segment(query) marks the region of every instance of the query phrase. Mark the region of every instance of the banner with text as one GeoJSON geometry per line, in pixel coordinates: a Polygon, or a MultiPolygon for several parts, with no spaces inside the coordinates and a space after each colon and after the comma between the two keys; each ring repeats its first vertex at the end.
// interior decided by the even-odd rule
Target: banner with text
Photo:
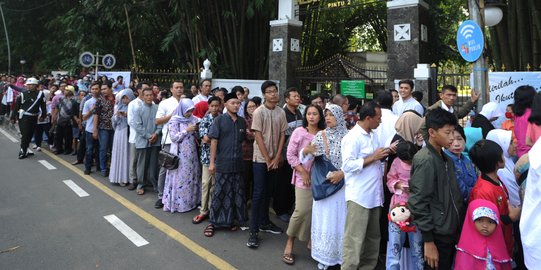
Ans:
{"type": "MultiPolygon", "coordinates": [[[[525,85],[529,85],[535,88],[537,92],[541,91],[541,72],[490,72],[488,73],[490,101],[498,103],[501,110],[505,113],[506,105],[514,103],[514,91],[520,86],[525,85]]],[[[495,126],[499,127],[504,119],[504,117],[494,122],[495,126]]],[[[471,80],[472,84],[473,80],[471,80]]]]}

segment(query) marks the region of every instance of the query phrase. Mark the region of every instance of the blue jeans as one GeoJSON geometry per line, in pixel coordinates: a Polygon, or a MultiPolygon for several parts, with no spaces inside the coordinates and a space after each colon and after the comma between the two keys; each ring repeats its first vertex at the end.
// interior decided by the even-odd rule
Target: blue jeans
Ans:
{"type": "Polygon", "coordinates": [[[420,270],[424,269],[424,257],[422,235],[420,231],[406,233],[406,232],[401,231],[398,225],[392,222],[389,222],[388,231],[389,237],[389,241],[387,246],[386,269],[395,270],[401,269],[399,263],[402,252],[402,248],[404,244],[406,238],[406,234],[408,235],[410,246],[410,253],[411,257],[409,261],[410,265],[403,266],[404,269],[420,270]]]}
{"type": "Polygon", "coordinates": [[[107,155],[110,149],[110,144],[112,144],[113,134],[113,130],[101,129],[98,130],[99,149],[99,153],[100,167],[102,172],[106,172],[108,168],[107,163],[108,160],[107,155]]]}
{"type": "Polygon", "coordinates": [[[251,214],[250,231],[255,232],[259,231],[259,227],[262,225],[266,225],[270,223],[269,216],[269,207],[270,197],[272,196],[274,184],[277,172],[277,170],[268,171],[266,163],[261,163],[253,162],[253,190],[251,214]]]}
{"type": "MultiPolygon", "coordinates": [[[[98,144],[99,146],[98,140],[94,140],[92,136],[92,133],[90,132],[85,131],[86,148],[84,162],[86,171],[90,171],[91,169],[92,164],[93,160],[93,156],[95,148],[99,147],[98,144]]],[[[96,162],[96,168],[100,167],[99,159],[99,155],[97,155],[96,162]]]]}

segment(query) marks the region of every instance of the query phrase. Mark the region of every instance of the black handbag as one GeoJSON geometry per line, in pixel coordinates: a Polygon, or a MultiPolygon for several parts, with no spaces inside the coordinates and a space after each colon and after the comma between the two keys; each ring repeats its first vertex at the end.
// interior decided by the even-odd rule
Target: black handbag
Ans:
{"type": "MultiPolygon", "coordinates": [[[[179,164],[179,158],[177,155],[170,153],[164,149],[165,144],[162,144],[162,147],[158,155],[158,162],[159,166],[163,167],[168,170],[174,170],[178,168],[179,164]]],[[[165,141],[167,137],[169,130],[166,134],[165,141]]]]}
{"type": "Polygon", "coordinates": [[[312,165],[311,172],[311,180],[312,194],[315,201],[321,200],[326,198],[332,195],[338,191],[343,187],[344,183],[344,178],[339,183],[335,184],[331,183],[327,178],[327,174],[330,172],[339,171],[331,162],[326,156],[329,152],[325,131],[322,132],[326,155],[317,156],[314,160],[312,165]]]}

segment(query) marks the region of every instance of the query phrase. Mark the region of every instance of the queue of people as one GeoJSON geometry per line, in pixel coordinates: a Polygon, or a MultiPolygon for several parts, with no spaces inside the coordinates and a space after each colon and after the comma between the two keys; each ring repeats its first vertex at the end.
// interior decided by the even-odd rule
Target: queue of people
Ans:
{"type": "Polygon", "coordinates": [[[303,241],[321,270],[338,264],[343,269],[452,269],[525,269],[541,262],[539,232],[539,157],[527,154],[541,147],[538,139],[541,133],[541,95],[530,86],[519,86],[514,94],[515,102],[505,115],[512,122],[499,129],[491,123],[503,114],[495,103],[486,103],[467,128],[460,126],[458,120],[468,115],[479,97],[473,90],[470,100],[460,108],[455,107],[457,89],[450,84],[441,88],[440,101],[426,108],[413,98],[414,83],[410,80],[400,81],[399,91],[378,91],[373,101],[361,102],[354,97],[337,95],[330,99],[320,94],[306,99],[303,107],[299,89],[292,87],[283,92],[284,107],[277,106],[282,98],[275,82],[265,80],[260,89],[263,98],[247,98],[248,89],[238,86],[229,91],[223,88],[211,90],[212,80],[204,80],[189,93],[184,93],[184,82],[176,81],[171,84],[168,98],[158,98],[151,84],[142,82],[122,89],[107,80],[88,83],[88,94],[65,81],[56,86],[30,77],[23,86],[7,82],[3,86],[21,94],[3,92],[3,97],[8,96],[12,123],[18,122],[22,138],[19,158],[27,158],[32,137],[39,152],[44,132],[55,154],[76,154],[75,165],[84,163],[84,174],[99,173],[113,184],[133,190],[140,196],[151,192],[157,197],[155,207],[164,211],[186,213],[200,207],[191,222],[198,224],[208,221],[201,232],[210,238],[220,230],[237,231],[240,226],[250,226],[246,246],[255,250],[261,245],[261,232],[280,235],[285,230],[271,221],[270,208],[287,226],[287,239],[281,259],[287,265],[295,264],[295,242],[303,241]],[[157,163],[160,150],[179,156],[178,168],[168,170],[157,163]]]}

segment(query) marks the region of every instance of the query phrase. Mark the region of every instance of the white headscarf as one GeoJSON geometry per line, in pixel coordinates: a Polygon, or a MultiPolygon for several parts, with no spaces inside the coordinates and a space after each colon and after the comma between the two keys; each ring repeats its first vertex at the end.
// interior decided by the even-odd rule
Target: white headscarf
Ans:
{"type": "MultiPolygon", "coordinates": [[[[340,106],[333,104],[327,104],[325,111],[329,111],[333,114],[336,119],[336,127],[328,127],[324,130],[326,135],[329,149],[329,155],[328,157],[332,164],[337,168],[341,168],[342,163],[341,154],[341,143],[342,139],[348,132],[345,121],[343,111],[340,106]]],[[[320,130],[313,139],[311,143],[316,149],[315,156],[319,156],[325,154],[325,148],[322,133],[320,130]]]]}
{"type": "Polygon", "coordinates": [[[490,131],[487,135],[486,139],[496,142],[503,150],[505,166],[504,168],[498,170],[497,174],[500,179],[505,185],[509,193],[510,201],[512,205],[520,205],[519,188],[514,175],[514,170],[515,164],[511,156],[509,155],[508,150],[511,144],[512,136],[512,131],[505,130],[499,129],[495,129],[490,131]]]}
{"type": "Polygon", "coordinates": [[[500,108],[499,108],[497,103],[493,102],[491,102],[484,104],[480,113],[480,114],[484,116],[485,116],[490,122],[492,118],[498,118],[502,116],[504,114],[500,108]]]}

